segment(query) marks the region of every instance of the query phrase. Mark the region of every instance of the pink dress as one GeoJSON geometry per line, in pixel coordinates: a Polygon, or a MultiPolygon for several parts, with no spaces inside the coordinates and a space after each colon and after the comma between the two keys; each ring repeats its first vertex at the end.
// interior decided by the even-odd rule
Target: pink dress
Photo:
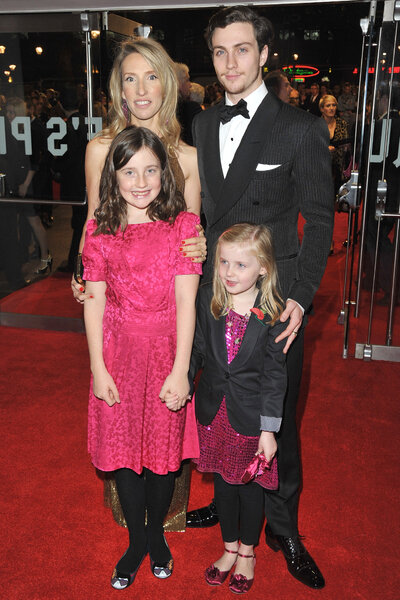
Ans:
{"type": "MultiPolygon", "coordinates": [[[[224,397],[216,415],[210,425],[203,425],[198,422],[198,429],[200,448],[200,458],[194,460],[199,471],[206,472],[218,472],[228,484],[242,484],[242,476],[253,459],[258,448],[259,436],[246,436],[235,431],[229,421],[224,397]]],[[[226,341],[228,364],[233,360],[239,350],[248,323],[249,317],[237,313],[231,309],[226,317],[225,337],[226,341]]],[[[256,477],[254,481],[266,489],[273,490],[278,489],[278,477],[277,462],[276,457],[272,460],[271,469],[256,477]]]]}
{"type": "Polygon", "coordinates": [[[93,235],[97,223],[89,220],[83,253],[84,275],[86,280],[107,282],[106,303],[103,320],[103,353],[106,366],[113,378],[119,391],[121,403],[111,407],[94,396],[91,381],[89,401],[88,428],[88,449],[95,467],[104,471],[112,471],[119,468],[129,468],[140,474],[144,466],[159,475],[178,470],[183,459],[198,456],[198,446],[194,412],[191,402],[187,403],[187,407],[177,412],[171,412],[159,398],[159,393],[166,377],[172,369],[176,350],[176,311],[174,289],[175,275],[201,274],[201,265],[182,256],[179,251],[180,241],[198,234],[194,229],[200,218],[191,213],[181,212],[173,225],[163,221],[128,225],[124,232],[119,231],[116,235],[93,235]]]}

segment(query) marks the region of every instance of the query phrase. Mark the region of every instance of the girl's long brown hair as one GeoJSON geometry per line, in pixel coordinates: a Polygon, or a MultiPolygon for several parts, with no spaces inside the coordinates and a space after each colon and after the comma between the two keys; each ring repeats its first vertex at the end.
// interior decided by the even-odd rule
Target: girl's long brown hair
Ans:
{"type": "Polygon", "coordinates": [[[131,125],[119,133],[112,142],[104,165],[100,181],[100,203],[95,212],[95,217],[97,224],[96,234],[104,233],[109,234],[115,234],[120,227],[123,232],[127,225],[127,204],[120,194],[117,179],[116,172],[125,166],[135,153],[143,148],[147,148],[153,153],[160,163],[161,169],[161,190],[157,198],[152,201],[147,210],[147,214],[152,221],[161,220],[173,223],[179,213],[187,208],[182,194],[176,189],[175,180],[170,167],[166,150],[158,136],[148,129],[131,125]]]}
{"type": "Polygon", "coordinates": [[[278,291],[278,279],[271,234],[267,226],[247,223],[240,223],[234,225],[221,234],[216,247],[213,280],[213,296],[210,307],[213,316],[216,320],[227,314],[232,304],[232,297],[223,284],[219,275],[220,256],[222,243],[230,243],[242,246],[254,253],[260,264],[266,271],[266,275],[260,275],[258,283],[261,293],[259,307],[268,314],[270,318],[269,322],[273,325],[279,318],[283,310],[283,302],[278,291]]]}

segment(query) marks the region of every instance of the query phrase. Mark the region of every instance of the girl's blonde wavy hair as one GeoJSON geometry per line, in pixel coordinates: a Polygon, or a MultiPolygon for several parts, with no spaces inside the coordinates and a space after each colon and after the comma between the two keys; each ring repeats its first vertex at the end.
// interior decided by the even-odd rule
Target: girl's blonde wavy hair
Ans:
{"type": "Polygon", "coordinates": [[[147,61],[159,79],[162,87],[163,101],[159,113],[159,129],[158,133],[166,147],[169,155],[175,156],[179,142],[181,129],[176,116],[176,110],[178,95],[178,86],[174,63],[165,50],[158,42],[149,38],[132,38],[121,43],[110,74],[109,85],[110,96],[112,104],[108,116],[109,125],[98,135],[102,137],[113,138],[130,124],[127,120],[122,107],[122,62],[131,54],[138,53],[147,61]]]}
{"type": "Polygon", "coordinates": [[[232,305],[232,297],[223,284],[219,275],[219,270],[221,250],[221,244],[230,243],[244,247],[252,252],[257,258],[261,267],[266,270],[266,274],[259,277],[258,284],[261,294],[260,302],[258,307],[267,313],[270,318],[268,322],[272,325],[278,320],[283,310],[283,302],[278,290],[278,280],[277,269],[275,261],[271,234],[267,226],[247,223],[240,223],[234,225],[221,234],[217,242],[214,265],[213,284],[213,296],[210,307],[213,316],[216,320],[227,314],[232,305]]]}

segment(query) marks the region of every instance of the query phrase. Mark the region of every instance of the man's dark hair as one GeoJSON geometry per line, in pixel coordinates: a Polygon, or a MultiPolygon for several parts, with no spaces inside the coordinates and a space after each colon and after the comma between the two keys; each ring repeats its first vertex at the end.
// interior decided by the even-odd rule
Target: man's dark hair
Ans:
{"type": "Polygon", "coordinates": [[[253,27],[258,46],[260,53],[265,45],[270,46],[274,38],[274,33],[272,23],[266,17],[260,16],[248,6],[241,6],[226,7],[220,10],[211,17],[205,32],[205,37],[209,50],[213,51],[212,42],[212,38],[216,28],[224,28],[233,23],[250,23],[253,27]]]}
{"type": "Polygon", "coordinates": [[[287,78],[285,74],[278,70],[274,70],[276,71],[271,71],[266,74],[264,78],[264,81],[267,87],[272,89],[276,95],[279,95],[281,87],[283,82],[286,82],[287,78]]]}

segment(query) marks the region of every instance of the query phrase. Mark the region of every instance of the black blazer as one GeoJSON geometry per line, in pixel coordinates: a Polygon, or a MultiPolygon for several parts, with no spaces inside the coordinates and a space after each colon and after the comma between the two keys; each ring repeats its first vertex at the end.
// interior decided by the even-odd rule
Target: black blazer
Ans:
{"type": "Polygon", "coordinates": [[[321,115],[321,112],[319,108],[319,103],[321,98],[321,94],[318,94],[314,101],[312,101],[312,96],[310,95],[307,96],[304,103],[303,108],[310,113],[318,117],[322,116],[321,115]]]}
{"type": "MultiPolygon", "coordinates": [[[[235,358],[228,365],[225,334],[226,317],[215,320],[210,311],[210,304],[212,296],[212,284],[207,284],[200,287],[197,300],[197,322],[189,375],[192,382],[199,369],[203,368],[195,396],[196,417],[202,425],[210,424],[217,413],[223,398],[225,398],[229,422],[238,433],[251,436],[258,436],[261,430],[279,431],[287,382],[286,369],[286,357],[283,352],[286,339],[276,344],[274,340],[286,327],[285,323],[278,323],[272,327],[259,321],[254,314],[251,314],[240,348],[235,358]]],[[[259,298],[257,298],[254,306],[258,306],[259,298]]]]}
{"type": "Polygon", "coordinates": [[[268,93],[250,122],[225,179],[222,170],[219,152],[219,105],[210,108],[195,117],[193,129],[195,145],[197,149],[202,191],[202,207],[206,220],[206,233],[209,252],[204,271],[206,279],[210,281],[215,243],[219,235],[234,223],[246,221],[267,224],[272,231],[282,296],[296,301],[307,310],[310,306],[323,274],[330,247],[333,225],[333,188],[328,129],[324,121],[281,101],[273,93],[268,93]],[[297,223],[300,212],[307,221],[301,246],[298,239],[297,223]],[[274,167],[268,170],[256,169],[259,164],[274,167]]]}

